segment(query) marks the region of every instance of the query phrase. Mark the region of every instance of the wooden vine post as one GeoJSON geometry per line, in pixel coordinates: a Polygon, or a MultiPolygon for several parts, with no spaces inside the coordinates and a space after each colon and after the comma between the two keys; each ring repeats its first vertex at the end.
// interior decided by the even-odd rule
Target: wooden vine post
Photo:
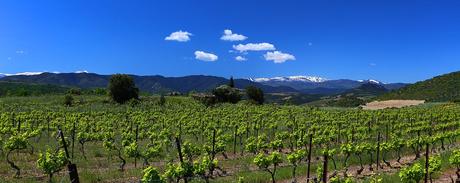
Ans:
{"type": "Polygon", "coordinates": [[[71,183],[79,183],[79,178],[76,164],[72,164],[70,160],[69,152],[68,151],[66,142],[62,131],[59,126],[58,132],[63,144],[63,145],[67,159],[67,167],[69,172],[70,180],[71,183]]]}
{"type": "Polygon", "coordinates": [[[426,183],[428,183],[429,173],[429,144],[427,141],[426,145],[425,160],[426,160],[425,163],[425,172],[426,170],[425,174],[424,181],[426,183]]]}
{"type": "Polygon", "coordinates": [[[322,179],[323,179],[322,181],[323,183],[327,183],[328,169],[328,155],[329,157],[328,153],[329,155],[328,149],[323,155],[324,160],[323,163],[323,172],[322,179]]]}
{"type": "Polygon", "coordinates": [[[379,168],[379,164],[380,150],[380,132],[378,132],[377,143],[377,155],[376,162],[377,168],[376,166],[377,172],[379,168]]]}
{"type": "Polygon", "coordinates": [[[311,182],[310,181],[310,173],[311,163],[312,147],[312,140],[313,136],[311,133],[309,136],[309,145],[308,152],[307,163],[308,161],[307,168],[307,183],[311,182]]]}

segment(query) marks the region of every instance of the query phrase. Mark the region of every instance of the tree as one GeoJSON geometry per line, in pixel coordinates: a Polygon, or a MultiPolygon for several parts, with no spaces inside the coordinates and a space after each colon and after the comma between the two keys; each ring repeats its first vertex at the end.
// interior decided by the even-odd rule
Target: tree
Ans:
{"type": "Polygon", "coordinates": [[[158,104],[161,106],[165,106],[163,105],[167,102],[166,101],[164,94],[161,94],[159,99],[158,104]]]}
{"type": "Polygon", "coordinates": [[[212,92],[215,96],[217,100],[217,102],[225,102],[236,103],[240,101],[241,99],[241,95],[238,89],[225,85],[221,85],[213,90],[212,92]]]}
{"type": "Polygon", "coordinates": [[[129,100],[132,99],[138,99],[139,91],[138,87],[137,89],[133,80],[130,76],[123,74],[114,74],[110,79],[109,85],[108,86],[109,94],[112,99],[118,103],[124,103],[129,100]]]}
{"type": "Polygon", "coordinates": [[[231,75],[228,86],[230,86],[232,88],[236,87],[235,86],[233,77],[231,75]]]}
{"type": "Polygon", "coordinates": [[[64,101],[64,105],[68,106],[72,106],[73,100],[74,100],[72,96],[73,95],[68,94],[66,96],[65,94],[64,101]]]}
{"type": "Polygon", "coordinates": [[[249,99],[254,102],[258,104],[263,104],[264,102],[264,94],[263,90],[254,86],[248,86],[246,89],[246,94],[249,99]]]}

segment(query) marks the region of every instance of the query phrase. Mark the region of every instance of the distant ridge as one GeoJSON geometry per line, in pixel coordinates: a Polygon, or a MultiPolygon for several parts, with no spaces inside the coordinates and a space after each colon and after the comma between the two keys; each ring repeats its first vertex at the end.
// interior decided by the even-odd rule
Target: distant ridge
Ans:
{"type": "Polygon", "coordinates": [[[434,78],[423,81],[418,82],[414,84],[398,89],[383,95],[378,98],[379,100],[398,99],[403,99],[424,100],[434,102],[442,102],[449,101],[460,100],[460,71],[454,72],[434,77],[434,78]]]}
{"type": "MultiPolygon", "coordinates": [[[[179,77],[165,77],[157,75],[151,76],[143,76],[131,75],[134,79],[136,84],[141,91],[154,93],[174,91],[183,93],[187,93],[193,91],[202,92],[211,90],[217,86],[228,83],[228,79],[222,77],[198,75],[179,77]]],[[[88,88],[105,88],[108,84],[111,75],[101,75],[93,73],[82,72],[74,73],[53,73],[43,72],[45,73],[30,74],[24,75],[20,74],[5,76],[1,78],[0,81],[4,81],[28,83],[50,84],[55,85],[71,87],[88,88]]],[[[235,79],[235,86],[239,88],[244,88],[250,85],[253,85],[261,88],[267,93],[290,92],[299,92],[296,90],[286,86],[273,87],[254,82],[244,79],[235,79]]]]}
{"type": "Polygon", "coordinates": [[[360,86],[359,87],[348,90],[345,92],[341,94],[344,95],[359,97],[374,97],[388,92],[390,90],[386,89],[383,85],[378,84],[375,82],[368,82],[370,83],[365,83],[360,86]]]}
{"type": "MultiPolygon", "coordinates": [[[[267,93],[298,93],[320,95],[335,95],[360,86],[364,83],[373,83],[381,85],[390,90],[397,89],[407,84],[400,83],[385,84],[376,80],[360,80],[360,81],[345,79],[331,80],[320,77],[312,76],[288,76],[286,77],[263,78],[235,79],[236,87],[243,89],[250,85],[256,86],[261,88],[267,93]]],[[[131,75],[134,79],[141,91],[152,93],[168,92],[173,91],[184,93],[193,91],[202,92],[209,91],[217,86],[228,83],[228,79],[222,77],[201,75],[194,75],[179,77],[166,77],[158,75],[146,76],[131,75]]],[[[0,74],[0,81],[8,81],[28,83],[50,84],[55,85],[71,87],[88,88],[105,88],[109,82],[110,75],[101,75],[84,71],[78,71],[73,73],[43,72],[28,72],[13,74],[0,74]]]]}

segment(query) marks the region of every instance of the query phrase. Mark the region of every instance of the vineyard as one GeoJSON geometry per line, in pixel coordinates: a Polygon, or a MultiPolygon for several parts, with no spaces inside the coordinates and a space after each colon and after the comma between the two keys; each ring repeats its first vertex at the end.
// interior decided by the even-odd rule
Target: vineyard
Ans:
{"type": "Polygon", "coordinates": [[[460,106],[453,104],[441,104],[432,106],[372,111],[353,109],[322,109],[300,106],[229,104],[207,107],[186,97],[168,97],[165,105],[159,105],[154,97],[143,99],[142,103],[134,105],[118,105],[106,103],[97,97],[79,100],[80,104],[72,108],[55,104],[46,97],[35,100],[20,98],[4,99],[0,100],[0,158],[0,182],[71,182],[65,165],[69,161],[77,165],[80,182],[291,182],[424,182],[454,182],[457,178],[460,166],[460,153],[458,149],[460,132],[460,106]],[[69,150],[65,153],[64,145],[69,150]]]}

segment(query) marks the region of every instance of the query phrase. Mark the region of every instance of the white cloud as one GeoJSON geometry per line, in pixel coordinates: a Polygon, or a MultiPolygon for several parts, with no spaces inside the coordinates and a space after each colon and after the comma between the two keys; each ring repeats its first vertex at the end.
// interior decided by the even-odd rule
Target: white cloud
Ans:
{"type": "Polygon", "coordinates": [[[240,61],[245,61],[248,59],[246,58],[241,56],[237,56],[236,58],[235,56],[235,60],[240,61]]]}
{"type": "Polygon", "coordinates": [[[90,73],[86,70],[81,70],[79,71],[75,71],[75,73],[90,73]]]}
{"type": "Polygon", "coordinates": [[[370,62],[369,66],[373,67],[378,65],[375,63],[371,63],[370,62]]]}
{"type": "Polygon", "coordinates": [[[269,43],[250,43],[243,45],[244,44],[233,45],[233,48],[241,52],[252,51],[259,51],[274,50],[276,49],[274,45],[269,43]]]}
{"type": "Polygon", "coordinates": [[[16,54],[24,54],[26,52],[23,50],[18,50],[17,49],[16,54]]]}
{"type": "Polygon", "coordinates": [[[190,36],[192,36],[192,34],[188,32],[180,30],[181,31],[177,31],[172,33],[164,39],[170,41],[186,42],[190,40],[190,36]]]}
{"type": "Polygon", "coordinates": [[[227,29],[225,30],[224,31],[224,35],[219,39],[226,41],[242,41],[247,39],[247,37],[243,35],[234,33],[231,30],[227,29]]]}
{"type": "Polygon", "coordinates": [[[195,51],[195,59],[205,61],[212,62],[218,60],[218,56],[214,54],[210,53],[208,53],[201,51],[195,51]]]}
{"type": "Polygon", "coordinates": [[[7,57],[7,60],[12,60],[12,57],[7,57]]]}
{"type": "Polygon", "coordinates": [[[268,53],[264,54],[264,58],[268,61],[273,61],[275,63],[283,63],[288,60],[295,60],[295,57],[293,55],[285,53],[283,53],[279,51],[276,51],[272,52],[266,52],[268,53]]]}

